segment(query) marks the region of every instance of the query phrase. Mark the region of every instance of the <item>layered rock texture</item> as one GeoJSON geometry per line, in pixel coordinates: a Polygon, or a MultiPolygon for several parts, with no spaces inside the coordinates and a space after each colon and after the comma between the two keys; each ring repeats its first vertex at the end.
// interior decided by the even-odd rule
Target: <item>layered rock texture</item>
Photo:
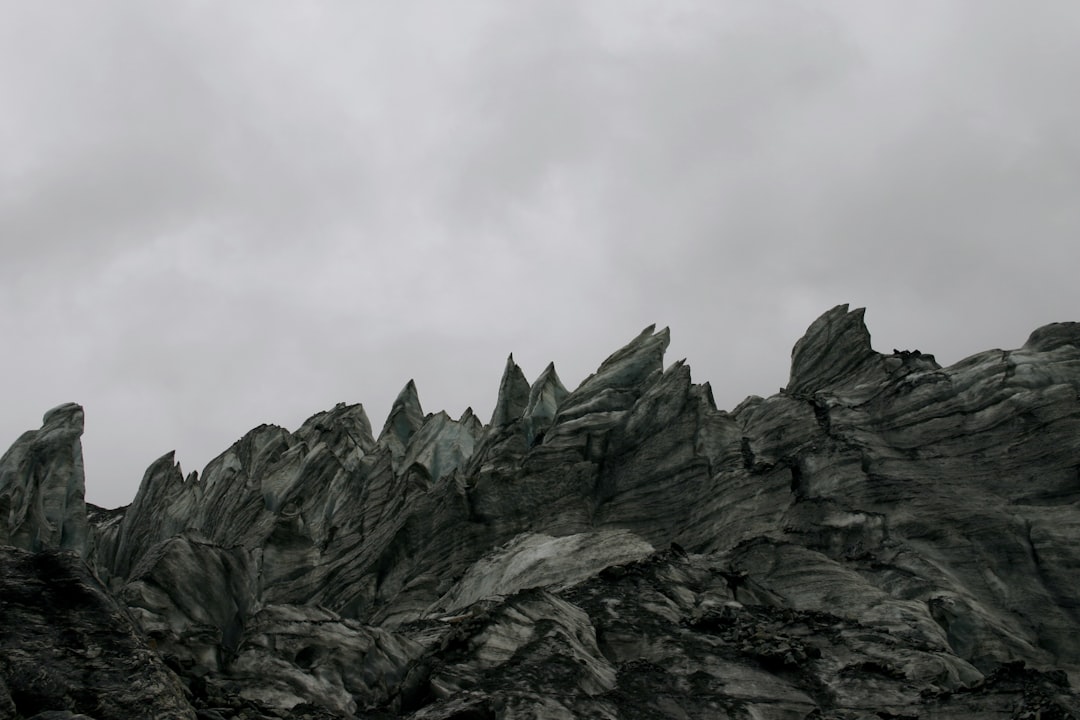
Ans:
{"type": "Polygon", "coordinates": [[[204,469],[185,477],[170,453],[149,466],[133,504],[113,511],[83,504],[82,409],[69,404],[49,412],[41,430],[23,435],[0,463],[0,718],[283,718],[402,717],[435,719],[600,718],[1080,718],[1080,325],[1065,322],[1037,329],[1021,349],[986,351],[943,369],[928,353],[873,350],[861,311],[839,306],[821,316],[794,347],[790,383],[772,398],[750,397],[729,413],[716,408],[708,384],[694,384],[684,362],[663,366],[669,332],[649,327],[571,392],[550,365],[532,384],[510,357],[491,420],[424,413],[415,384],[406,384],[377,438],[361,405],[341,405],[316,415],[294,432],[275,426],[256,427],[204,469]]]}

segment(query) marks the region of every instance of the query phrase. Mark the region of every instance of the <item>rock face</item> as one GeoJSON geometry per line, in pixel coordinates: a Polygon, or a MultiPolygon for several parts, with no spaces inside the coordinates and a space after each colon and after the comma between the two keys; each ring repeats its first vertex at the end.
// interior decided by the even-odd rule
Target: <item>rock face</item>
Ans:
{"type": "Polygon", "coordinates": [[[132,505],[112,512],[82,505],[81,408],[66,405],[46,416],[45,427],[20,439],[0,463],[4,542],[12,573],[4,576],[0,720],[60,710],[96,718],[135,717],[121,702],[156,687],[155,717],[248,718],[408,717],[417,718],[1080,718],[1080,326],[1068,322],[1037,329],[1021,349],[986,351],[946,368],[919,351],[876,352],[860,311],[840,306],[822,315],[794,347],[789,385],[774,397],[750,397],[731,412],[717,410],[708,384],[694,384],[685,362],[663,366],[669,332],[649,327],[571,392],[550,366],[531,384],[510,356],[490,423],[423,412],[415,383],[405,385],[377,439],[361,405],[341,405],[312,417],[294,432],[268,425],[251,431],[199,473],[184,477],[171,453],[149,467],[132,505]],[[112,667],[138,663],[145,673],[125,696],[97,661],[108,655],[112,667]],[[68,605],[28,603],[32,588],[80,586],[68,605]],[[56,664],[64,680],[35,686],[28,678],[56,664]],[[42,642],[26,627],[48,627],[59,639],[42,642]],[[91,632],[110,638],[86,651],[91,632]]]}

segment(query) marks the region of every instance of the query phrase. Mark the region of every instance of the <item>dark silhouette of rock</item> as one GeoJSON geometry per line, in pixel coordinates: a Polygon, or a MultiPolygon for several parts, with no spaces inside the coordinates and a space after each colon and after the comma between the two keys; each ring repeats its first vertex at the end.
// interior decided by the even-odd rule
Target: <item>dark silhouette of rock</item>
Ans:
{"type": "MultiPolygon", "coordinates": [[[[982,352],[943,369],[928,352],[874,352],[861,311],[841,305],[819,317],[794,347],[789,386],[772,398],[750,397],[729,413],[716,408],[709,385],[694,383],[684,360],[663,366],[669,331],[647,328],[571,392],[550,366],[531,384],[509,357],[491,422],[424,413],[411,380],[399,396],[377,441],[361,405],[341,405],[311,418],[297,431],[261,425],[186,479],[171,453],[150,465],[132,505],[115,511],[44,501],[46,523],[21,510],[28,490],[53,499],[75,474],[77,405],[46,419],[46,430],[24,436],[3,460],[8,543],[43,550],[68,536],[89,566],[67,553],[68,571],[100,576],[95,603],[78,602],[80,617],[23,602],[16,621],[67,632],[78,624],[123,622],[187,691],[160,700],[200,717],[639,718],[1080,717],[1080,358],[1080,333],[1072,322],[1040,327],[1019,350],[982,352]]],[[[75,701],[91,681],[77,652],[56,659],[28,635],[7,633],[2,656],[71,668],[47,705],[26,702],[25,674],[0,673],[0,719],[44,711],[120,717],[75,701]]],[[[49,581],[25,558],[11,588],[49,581]]],[[[94,691],[111,703],[111,684],[94,691]]]]}

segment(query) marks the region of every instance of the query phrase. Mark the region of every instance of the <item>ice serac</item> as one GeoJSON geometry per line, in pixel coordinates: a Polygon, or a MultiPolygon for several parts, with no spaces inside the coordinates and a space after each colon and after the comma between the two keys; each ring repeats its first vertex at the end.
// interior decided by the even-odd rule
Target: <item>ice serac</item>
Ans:
{"type": "Polygon", "coordinates": [[[336,445],[339,440],[347,440],[347,445],[353,446],[358,453],[357,457],[361,457],[374,449],[376,442],[372,435],[372,427],[362,404],[349,405],[345,403],[338,403],[333,410],[317,413],[308,419],[294,434],[296,438],[312,446],[324,441],[336,445]]]}
{"type": "Polygon", "coordinates": [[[88,530],[84,492],[84,472],[81,441],[84,425],[84,410],[79,404],[69,403],[52,409],[44,415],[42,428],[24,433],[0,459],[0,544],[7,544],[33,551],[52,549],[73,550],[82,554],[87,550],[88,530]]]}
{"type": "Polygon", "coordinates": [[[650,325],[628,344],[608,357],[595,372],[586,378],[577,388],[562,399],[550,429],[544,437],[544,444],[550,448],[577,448],[585,452],[587,456],[602,447],[604,439],[645,390],[663,372],[663,357],[670,340],[670,334],[667,328],[655,333],[655,325],[650,325]]]}
{"type": "Polygon", "coordinates": [[[135,499],[120,521],[118,531],[113,539],[114,547],[103,540],[98,543],[98,558],[107,577],[126,577],[145,552],[156,543],[180,533],[186,528],[188,514],[194,511],[191,495],[197,492],[193,484],[186,486],[179,464],[175,462],[175,452],[169,452],[150,465],[145,472],[135,499]]]}
{"type": "Polygon", "coordinates": [[[397,459],[403,455],[410,438],[423,426],[425,418],[419,399],[417,389],[414,381],[410,379],[398,395],[393,404],[391,410],[378,439],[379,443],[390,449],[393,456],[397,459]]]}
{"type": "Polygon", "coordinates": [[[495,428],[500,427],[520,418],[524,412],[529,401],[529,384],[520,367],[515,363],[512,354],[508,357],[500,384],[495,407],[489,425],[495,428]]]}
{"type": "Polygon", "coordinates": [[[530,446],[537,441],[552,423],[560,405],[569,393],[561,381],[552,362],[544,370],[529,389],[526,407],[523,414],[527,441],[530,446]]]}
{"type": "MultiPolygon", "coordinates": [[[[412,382],[402,391],[377,442],[361,406],[342,404],[312,417],[294,432],[267,424],[252,430],[198,473],[184,477],[171,453],[152,464],[131,507],[114,511],[92,508],[91,562],[142,643],[186,686],[185,704],[203,720],[250,718],[643,718],[1080,717],[1080,401],[1080,332],[1072,322],[1039,327],[1020,349],[982,351],[946,368],[921,351],[875,352],[860,311],[838,306],[814,322],[794,348],[789,387],[770,397],[751,397],[729,412],[716,408],[709,383],[696,383],[685,360],[664,364],[669,333],[648,327],[569,393],[550,365],[526,391],[520,370],[509,360],[491,423],[485,428],[469,409],[459,418],[422,412],[412,382]]],[[[0,718],[31,715],[26,710],[79,711],[91,681],[76,668],[99,672],[94,638],[78,630],[80,619],[23,603],[18,622],[55,625],[62,658],[19,635],[0,633],[0,718]],[[63,661],[66,698],[44,708],[32,684],[39,667],[63,661]]],[[[18,583],[41,589],[59,577],[47,567],[22,561],[18,583]]],[[[142,662],[134,644],[108,663],[142,662]]]]}
{"type": "Polygon", "coordinates": [[[861,308],[848,312],[848,304],[842,304],[821,315],[811,326],[793,348],[790,379],[786,391],[795,394],[812,394],[838,382],[851,382],[860,378],[866,371],[874,369],[878,354],[871,348],[870,335],[863,321],[865,310],[861,308]]]}
{"type": "Polygon", "coordinates": [[[444,411],[429,417],[420,429],[411,437],[406,449],[402,463],[403,468],[419,470],[425,483],[437,481],[464,464],[472,454],[475,444],[483,428],[475,421],[475,417],[469,409],[458,422],[450,418],[444,411]]]}
{"type": "Polygon", "coordinates": [[[670,331],[666,328],[657,333],[653,324],[646,328],[631,342],[605,359],[597,371],[589,376],[563,401],[559,414],[560,419],[572,419],[587,413],[625,410],[633,401],[647,382],[663,370],[663,357],[670,341],[670,331]]]}
{"type": "Polygon", "coordinates": [[[457,422],[466,429],[468,433],[475,437],[479,437],[483,433],[485,426],[475,414],[470,406],[465,409],[457,422]]]}

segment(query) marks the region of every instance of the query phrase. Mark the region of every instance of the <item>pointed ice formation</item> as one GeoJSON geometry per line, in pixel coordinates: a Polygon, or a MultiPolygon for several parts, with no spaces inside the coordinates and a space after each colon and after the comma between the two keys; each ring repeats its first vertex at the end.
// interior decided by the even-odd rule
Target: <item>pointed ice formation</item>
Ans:
{"type": "MultiPolygon", "coordinates": [[[[543,431],[543,445],[550,451],[569,451],[576,454],[590,455],[603,445],[605,435],[620,422],[625,413],[663,372],[663,355],[669,343],[668,328],[655,333],[655,325],[650,325],[628,344],[608,357],[595,372],[583,381],[580,386],[556,403],[557,411],[548,428],[543,431]]],[[[532,423],[534,438],[540,435],[540,422],[532,423]]],[[[542,416],[549,406],[538,412],[538,421],[542,416]]]]}
{"type": "Polygon", "coordinates": [[[614,388],[623,389],[640,385],[650,376],[663,370],[663,356],[670,342],[670,330],[666,327],[657,332],[653,323],[647,327],[632,341],[608,357],[600,366],[596,373],[589,376],[575,392],[596,391],[602,388],[614,388]]]}
{"type": "Polygon", "coordinates": [[[442,411],[428,418],[421,429],[411,437],[399,468],[404,471],[418,466],[423,468],[429,480],[433,482],[448,474],[465,463],[472,454],[477,440],[483,430],[469,409],[462,417],[462,421],[455,421],[442,411]]]}
{"type": "Polygon", "coordinates": [[[494,411],[489,425],[493,428],[498,428],[520,418],[525,410],[530,398],[530,391],[528,382],[520,367],[514,362],[513,355],[509,354],[501,381],[494,411]]]}
{"type": "Polygon", "coordinates": [[[318,413],[309,418],[294,434],[297,438],[301,438],[310,445],[314,445],[322,435],[329,433],[331,436],[339,432],[344,433],[361,454],[369,452],[375,447],[370,421],[362,404],[349,405],[340,402],[334,409],[318,413]]]}
{"type": "Polygon", "coordinates": [[[650,325],[628,344],[608,357],[595,372],[584,380],[581,385],[567,396],[559,410],[559,419],[570,419],[587,413],[626,410],[641,392],[650,379],[663,372],[663,356],[670,342],[670,333],[668,328],[655,332],[655,325],[650,325]]]}
{"type": "Polygon", "coordinates": [[[545,369],[529,389],[527,406],[524,411],[525,429],[528,443],[532,445],[536,437],[550,426],[558,410],[560,404],[569,394],[559,377],[552,361],[545,369]]]}
{"type": "Polygon", "coordinates": [[[29,550],[68,549],[83,552],[87,541],[87,521],[84,497],[84,477],[81,438],[84,426],[83,408],[76,403],[68,403],[50,410],[44,415],[41,430],[25,432],[0,459],[0,544],[9,544],[29,550]]]}
{"type": "Polygon", "coordinates": [[[410,438],[423,426],[425,419],[414,380],[410,379],[394,401],[391,410],[378,439],[378,443],[389,448],[394,457],[401,457],[404,453],[410,438]]]}
{"type": "Polygon", "coordinates": [[[458,423],[467,429],[469,433],[475,437],[479,437],[483,433],[484,425],[474,413],[471,406],[466,408],[461,417],[459,418],[458,423]]]}
{"type": "Polygon", "coordinates": [[[170,451],[151,464],[145,472],[135,499],[124,514],[114,546],[104,546],[100,548],[100,559],[113,576],[127,577],[146,552],[156,543],[184,530],[186,523],[176,521],[177,514],[184,509],[181,498],[185,490],[185,482],[180,466],[175,459],[175,451],[170,451]]]}
{"type": "Polygon", "coordinates": [[[810,395],[865,369],[878,355],[871,347],[870,336],[863,319],[865,309],[861,308],[848,312],[848,304],[841,304],[825,313],[812,323],[804,335],[795,345],[793,349],[789,384],[786,389],[789,393],[810,395]]]}

